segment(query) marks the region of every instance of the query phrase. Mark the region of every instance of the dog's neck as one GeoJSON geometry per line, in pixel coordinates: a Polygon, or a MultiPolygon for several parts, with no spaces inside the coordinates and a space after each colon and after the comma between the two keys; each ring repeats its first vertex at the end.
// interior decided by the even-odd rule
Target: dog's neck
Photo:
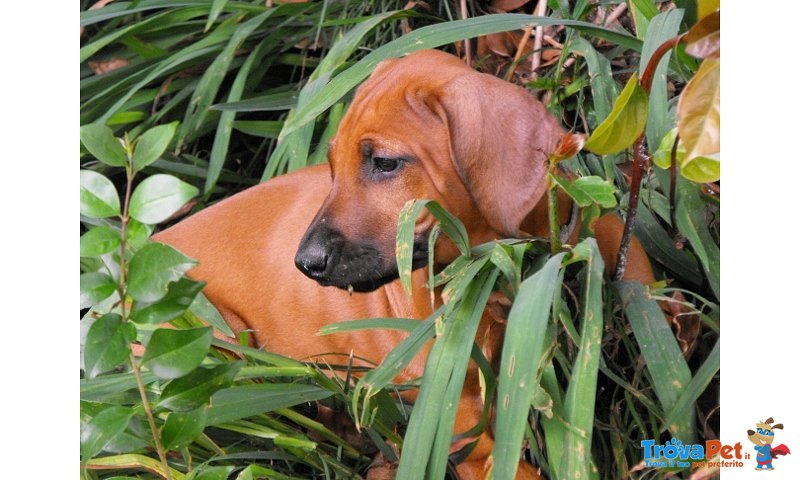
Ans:
{"type": "MultiPolygon", "coordinates": [[[[548,203],[547,195],[545,193],[534,208],[525,218],[520,226],[520,230],[534,237],[540,237],[547,238],[549,234],[548,203]]],[[[566,225],[570,220],[572,205],[572,200],[564,192],[559,192],[559,209],[560,225],[566,225]]]]}

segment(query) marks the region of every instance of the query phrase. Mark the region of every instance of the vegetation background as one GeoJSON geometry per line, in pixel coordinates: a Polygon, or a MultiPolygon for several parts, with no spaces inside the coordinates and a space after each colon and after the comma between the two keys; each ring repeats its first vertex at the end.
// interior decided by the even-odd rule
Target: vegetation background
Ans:
{"type": "MultiPolygon", "coordinates": [[[[521,451],[550,477],[636,478],[664,474],[643,466],[639,439],[679,439],[685,443],[718,436],[719,292],[719,16],[708,2],[376,2],[264,3],[143,0],[81,5],[81,307],[87,309],[82,320],[81,427],[81,475],[86,478],[140,475],[179,478],[350,478],[364,476],[377,451],[392,469],[401,445],[400,478],[441,478],[448,469],[448,445],[424,440],[447,426],[448,417],[437,412],[442,399],[460,394],[458,381],[437,393],[430,389],[442,379],[426,376],[416,385],[392,385],[393,368],[378,365],[362,379],[332,380],[325,373],[330,366],[307,365],[244,347],[220,349],[205,324],[226,328],[199,291],[203,286],[181,277],[193,262],[170,248],[146,242],[152,231],[252,184],[324,159],[325,146],[347,106],[350,93],[379,60],[421,48],[441,47],[469,58],[475,67],[531,88],[571,130],[591,135],[580,153],[565,150],[552,160],[583,176],[575,182],[554,178],[552,188],[563,188],[581,205],[585,218],[610,209],[630,218],[631,203],[637,207],[635,228],[664,281],[649,288],[603,279],[591,239],[562,255],[556,241],[506,241],[469,250],[455,220],[440,212],[443,233],[461,242],[465,254],[432,282],[446,284],[453,294],[442,314],[441,355],[453,360],[454,370],[469,361],[470,351],[457,341],[458,327],[472,325],[491,288],[503,288],[514,301],[507,327],[528,333],[527,342],[507,342],[505,350],[529,367],[516,373],[537,380],[526,393],[507,389],[517,381],[484,370],[488,391],[523,399],[519,408],[497,413],[496,437],[510,439],[495,451],[497,478],[513,478],[506,468],[521,451]],[[313,420],[317,403],[348,413],[361,426],[361,438],[343,438],[313,420]],[[415,408],[395,403],[389,393],[401,388],[422,388],[415,408]],[[178,330],[156,327],[169,320],[178,330]]],[[[416,324],[388,320],[340,325],[336,328],[412,328],[412,339],[426,339],[434,332],[435,317],[416,324]]],[[[407,362],[420,343],[408,342],[395,355],[407,362]]],[[[410,205],[406,228],[422,206],[410,205]]]]}

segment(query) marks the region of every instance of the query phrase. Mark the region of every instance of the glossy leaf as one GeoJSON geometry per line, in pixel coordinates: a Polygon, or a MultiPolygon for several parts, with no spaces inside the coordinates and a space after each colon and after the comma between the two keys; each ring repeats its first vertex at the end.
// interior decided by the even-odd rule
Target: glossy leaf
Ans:
{"type": "Polygon", "coordinates": [[[127,159],[124,147],[117,138],[115,138],[113,132],[108,126],[97,123],[84,125],[80,129],[80,139],[86,149],[96,158],[101,162],[107,165],[119,167],[123,167],[127,164],[127,159]]]}
{"type": "Polygon", "coordinates": [[[121,315],[114,313],[110,313],[101,317],[94,322],[88,331],[84,348],[84,366],[87,377],[92,378],[100,374],[113,369],[128,359],[130,352],[130,343],[136,339],[136,330],[131,324],[123,323],[121,315]]]}
{"type": "Polygon", "coordinates": [[[169,414],[161,431],[161,439],[163,447],[167,450],[176,450],[184,447],[202,433],[205,427],[206,413],[205,408],[200,408],[190,412],[184,413],[173,412],[169,414]]]}
{"type": "Polygon", "coordinates": [[[241,367],[241,363],[229,363],[208,368],[204,367],[199,367],[185,376],[171,381],[164,387],[158,403],[159,407],[166,408],[175,411],[189,411],[200,407],[208,403],[211,396],[217,391],[228,387],[232,384],[234,377],[241,367]]]}
{"type": "Polygon", "coordinates": [[[179,279],[179,280],[168,285],[167,295],[153,303],[143,303],[137,302],[134,306],[132,314],[132,320],[138,323],[158,324],[168,322],[178,317],[187,310],[197,295],[205,285],[205,282],[197,282],[184,278],[179,279]]]}
{"type": "Polygon", "coordinates": [[[128,292],[136,301],[145,302],[154,302],[164,297],[168,290],[169,283],[178,280],[188,270],[194,266],[196,262],[168,245],[157,243],[152,243],[141,248],[130,261],[128,280],[128,292]]]}
{"type": "Polygon", "coordinates": [[[162,174],[156,174],[142,181],[133,192],[130,203],[130,215],[141,222],[147,224],[156,224],[166,220],[177,211],[199,192],[197,188],[170,175],[162,174]]]}
{"type": "Polygon", "coordinates": [[[133,410],[127,407],[119,406],[112,406],[98,413],[85,427],[81,432],[80,439],[81,459],[84,463],[97,454],[112,440],[126,429],[133,415],[133,410]]]}
{"type": "Polygon", "coordinates": [[[632,145],[639,136],[643,132],[647,118],[648,102],[647,95],[638,82],[638,76],[634,73],[616,100],[608,117],[593,131],[584,147],[596,154],[605,155],[617,153],[632,145]]]}
{"type": "Polygon", "coordinates": [[[552,180],[557,184],[581,207],[587,207],[593,204],[597,204],[605,208],[611,208],[617,205],[617,201],[615,195],[616,190],[614,186],[600,177],[594,176],[581,177],[573,181],[555,175],[551,175],[552,180]]]}
{"type": "Polygon", "coordinates": [[[697,58],[704,59],[710,57],[719,57],[720,53],[720,12],[717,10],[703,18],[693,26],[685,35],[684,40],[687,43],[686,48],[686,52],[697,58]]]}
{"type": "Polygon", "coordinates": [[[153,230],[152,226],[142,223],[134,219],[130,219],[128,225],[127,240],[129,245],[135,249],[140,248],[145,245],[153,230]]]}
{"type": "Polygon", "coordinates": [[[202,321],[211,326],[216,330],[224,334],[229,337],[234,337],[234,334],[230,327],[225,321],[217,309],[215,308],[201,291],[196,296],[189,308],[189,311],[202,321]]]}
{"type": "Polygon", "coordinates": [[[110,227],[104,226],[99,226],[90,230],[80,237],[80,257],[97,257],[112,252],[119,248],[121,241],[120,232],[110,227]]]}
{"type": "Polygon", "coordinates": [[[107,274],[96,272],[83,273],[80,277],[80,308],[88,308],[98,303],[107,298],[114,293],[116,289],[116,285],[113,279],[107,274]]]}
{"type": "Polygon", "coordinates": [[[120,202],[116,189],[111,181],[101,174],[90,170],[80,170],[80,213],[89,217],[96,218],[103,218],[120,215],[120,202]]]}
{"type": "Polygon", "coordinates": [[[687,161],[681,169],[681,174],[686,178],[695,182],[702,183],[709,183],[719,180],[721,176],[720,171],[720,165],[719,154],[713,154],[715,155],[699,156],[695,157],[687,161]]]}
{"type": "MultiPolygon", "coordinates": [[[[664,169],[668,169],[672,162],[672,150],[677,134],[677,127],[668,132],[661,140],[656,151],[653,154],[651,159],[656,165],[664,169]]],[[[682,164],[685,157],[685,148],[682,142],[679,142],[676,152],[676,160],[679,166],[682,164]]]]}
{"type": "Polygon", "coordinates": [[[307,402],[320,400],[331,396],[333,392],[311,385],[293,384],[253,384],[233,387],[218,391],[211,397],[211,405],[208,410],[207,425],[216,425],[296,405],[307,402]]]}
{"type": "Polygon", "coordinates": [[[132,159],[133,168],[136,173],[160,158],[166,150],[170,143],[175,133],[178,123],[173,122],[169,124],[157,126],[148,130],[139,137],[136,142],[132,159]]]}
{"type": "Polygon", "coordinates": [[[703,156],[710,156],[720,152],[720,60],[716,58],[709,58],[704,60],[696,74],[686,86],[678,102],[678,129],[681,139],[685,146],[686,152],[684,164],[688,164],[693,158],[703,156]]]}
{"type": "Polygon", "coordinates": [[[199,366],[209,349],[212,337],[212,329],[207,327],[180,330],[162,328],[154,331],[147,345],[146,351],[141,363],[161,379],[172,379],[184,376],[199,366]]]}

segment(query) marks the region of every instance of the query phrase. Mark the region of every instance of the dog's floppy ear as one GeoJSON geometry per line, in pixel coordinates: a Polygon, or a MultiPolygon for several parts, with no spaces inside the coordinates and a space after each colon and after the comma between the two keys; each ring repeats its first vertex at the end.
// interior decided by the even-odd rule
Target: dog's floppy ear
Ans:
{"type": "Polygon", "coordinates": [[[547,112],[544,106],[523,88],[489,75],[470,71],[454,78],[442,87],[437,95],[438,105],[432,106],[445,121],[449,130],[451,155],[457,171],[481,213],[496,232],[504,236],[519,236],[519,225],[545,193],[549,154],[554,150],[563,132],[557,120],[547,112]]]}

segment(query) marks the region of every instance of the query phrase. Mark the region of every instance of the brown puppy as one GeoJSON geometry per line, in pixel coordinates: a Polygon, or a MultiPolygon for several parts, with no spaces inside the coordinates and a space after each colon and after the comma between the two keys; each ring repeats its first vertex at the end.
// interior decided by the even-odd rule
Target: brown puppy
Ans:
{"type": "MultiPolygon", "coordinates": [[[[539,236],[547,235],[546,209],[543,203],[547,158],[563,132],[557,121],[524,89],[467,68],[458,58],[438,51],[424,51],[381,63],[370,78],[360,87],[329,149],[329,164],[306,168],[254,187],[201,212],[158,235],[156,240],[169,243],[201,262],[189,275],[208,282],[205,292],[235,331],[251,329],[260,347],[301,360],[321,360],[320,354],[330,352],[354,353],[377,363],[406,335],[400,332],[371,330],[319,337],[315,332],[331,322],[373,317],[401,317],[424,318],[432,312],[424,287],[427,235],[435,220],[427,214],[420,218],[416,230],[420,253],[415,255],[414,289],[408,297],[397,280],[395,244],[397,218],[406,201],[416,198],[434,199],[464,222],[473,245],[526,232],[539,236]],[[349,296],[348,286],[357,292],[349,296]]],[[[465,432],[477,423],[482,409],[476,368],[469,369],[453,433],[465,432]]],[[[598,242],[607,266],[613,266],[622,231],[621,222],[611,215],[596,222],[598,242]]],[[[481,478],[494,441],[485,433],[470,456],[456,468],[463,479],[481,478]]],[[[649,262],[639,243],[632,244],[626,277],[648,283],[653,280],[649,262]]],[[[458,255],[454,245],[442,240],[436,244],[436,260],[446,264],[458,255]]],[[[404,373],[400,381],[421,376],[424,364],[424,353],[404,373]]],[[[518,478],[539,478],[531,466],[521,461],[518,478]]],[[[483,335],[488,324],[487,314],[478,334],[483,335]]]]}

